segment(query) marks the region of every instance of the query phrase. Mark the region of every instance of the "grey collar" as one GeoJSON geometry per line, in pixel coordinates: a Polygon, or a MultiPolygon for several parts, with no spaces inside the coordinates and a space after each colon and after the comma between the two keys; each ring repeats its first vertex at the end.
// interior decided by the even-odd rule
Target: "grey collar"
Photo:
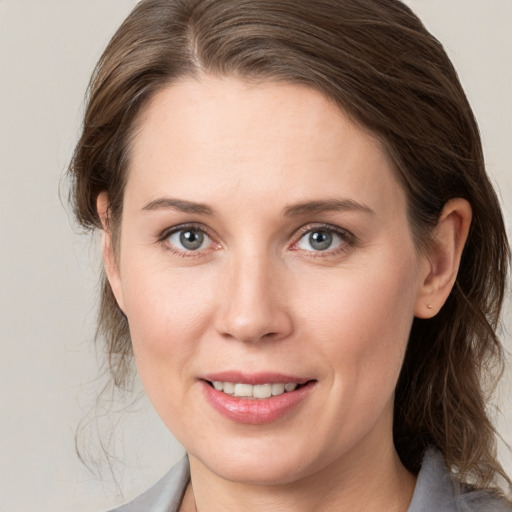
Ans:
{"type": "MultiPolygon", "coordinates": [[[[460,485],[447,469],[440,453],[431,449],[426,452],[408,512],[512,512],[512,506],[506,501],[497,497],[489,491],[473,491],[460,485]]],[[[190,478],[189,458],[185,456],[160,480],[147,491],[129,503],[109,512],[178,512],[180,504],[190,478]]]]}

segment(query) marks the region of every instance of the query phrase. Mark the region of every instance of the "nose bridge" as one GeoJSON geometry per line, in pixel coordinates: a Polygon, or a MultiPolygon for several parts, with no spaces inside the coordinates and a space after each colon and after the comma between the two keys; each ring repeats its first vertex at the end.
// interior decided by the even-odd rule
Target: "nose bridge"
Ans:
{"type": "Polygon", "coordinates": [[[217,329],[222,335],[244,341],[256,341],[263,338],[270,339],[277,339],[287,336],[292,328],[290,312],[286,309],[284,299],[285,293],[282,271],[279,259],[266,252],[256,252],[248,246],[248,250],[240,250],[231,256],[226,263],[228,267],[222,284],[221,305],[217,322],[217,329]]]}

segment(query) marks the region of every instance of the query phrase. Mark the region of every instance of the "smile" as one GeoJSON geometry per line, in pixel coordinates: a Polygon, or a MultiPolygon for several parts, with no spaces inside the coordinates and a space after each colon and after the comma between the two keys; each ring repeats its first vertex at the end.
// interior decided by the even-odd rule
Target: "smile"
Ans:
{"type": "Polygon", "coordinates": [[[207,402],[219,413],[226,418],[240,424],[266,424],[271,423],[291,414],[296,410],[300,410],[300,405],[314,392],[319,382],[315,379],[311,379],[268,373],[253,375],[242,374],[241,372],[224,372],[222,373],[201,378],[202,389],[207,402]]]}
{"type": "Polygon", "coordinates": [[[219,381],[214,381],[210,383],[217,390],[231,396],[249,399],[266,399],[275,396],[279,396],[287,392],[291,392],[298,388],[299,384],[295,383],[268,383],[253,385],[246,383],[225,382],[219,381]]]}

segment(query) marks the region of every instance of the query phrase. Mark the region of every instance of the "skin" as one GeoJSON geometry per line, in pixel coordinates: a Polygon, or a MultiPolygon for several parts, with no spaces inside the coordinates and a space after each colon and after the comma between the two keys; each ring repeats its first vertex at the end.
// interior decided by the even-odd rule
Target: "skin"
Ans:
{"type": "Polygon", "coordinates": [[[108,198],[104,193],[98,197],[98,210],[104,222],[104,254],[106,270],[119,305],[128,317],[138,372],[149,397],[164,422],[189,453],[192,477],[181,510],[406,511],[415,486],[415,478],[401,465],[392,442],[392,421],[394,392],[414,315],[428,319],[441,308],[453,285],[471,217],[470,206],[460,198],[450,201],[443,210],[435,236],[437,243],[428,255],[419,252],[413,242],[404,193],[380,142],[315,91],[301,86],[271,83],[251,85],[237,79],[203,76],[178,82],[157,93],[139,120],[133,145],[125,195],[119,247],[113,249],[107,220],[108,198]],[[201,377],[208,373],[241,369],[247,373],[270,371],[314,379],[314,387],[299,405],[279,420],[261,425],[240,424],[219,414],[205,398],[201,377]],[[187,250],[169,230],[184,225],[208,234],[199,250],[187,250]],[[312,245],[309,236],[320,229],[332,234],[334,243],[324,251],[312,245]],[[196,212],[163,205],[162,198],[198,203],[208,208],[196,212]],[[311,208],[311,202],[329,202],[329,208],[311,208]]]}

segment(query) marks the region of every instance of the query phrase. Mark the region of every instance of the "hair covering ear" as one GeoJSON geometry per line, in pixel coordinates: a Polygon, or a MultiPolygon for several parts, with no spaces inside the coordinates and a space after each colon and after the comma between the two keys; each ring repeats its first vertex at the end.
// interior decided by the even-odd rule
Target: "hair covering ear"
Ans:
{"type": "Polygon", "coordinates": [[[104,266],[108,281],[121,311],[124,313],[124,305],[121,280],[118,261],[116,257],[115,250],[112,238],[112,232],[109,220],[109,204],[107,192],[103,192],[98,195],[96,204],[98,213],[102,227],[102,250],[104,266]]]}

